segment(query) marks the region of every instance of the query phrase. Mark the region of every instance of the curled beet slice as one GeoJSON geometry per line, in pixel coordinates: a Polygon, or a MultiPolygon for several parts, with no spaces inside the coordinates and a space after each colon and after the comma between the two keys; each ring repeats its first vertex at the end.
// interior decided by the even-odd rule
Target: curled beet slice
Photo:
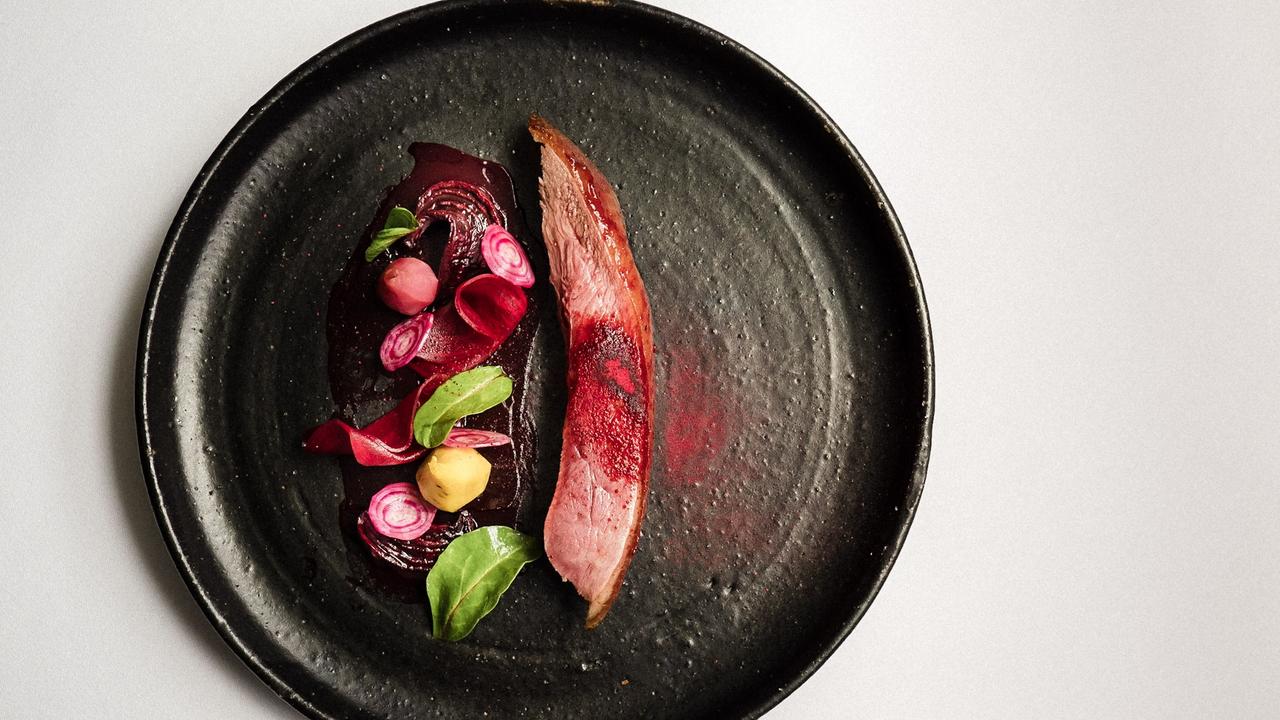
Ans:
{"type": "Polygon", "coordinates": [[[454,306],[450,305],[438,312],[436,322],[424,345],[410,366],[430,382],[442,382],[453,375],[479,365],[497,349],[501,342],[476,331],[460,317],[454,306]]]}
{"type": "Polygon", "coordinates": [[[417,215],[427,221],[424,225],[433,220],[447,220],[450,226],[450,236],[445,248],[438,272],[440,293],[450,292],[481,259],[481,249],[485,228],[494,224],[505,225],[506,218],[488,189],[469,182],[454,180],[446,180],[432,184],[419,198],[417,215]]]}
{"type": "Polygon", "coordinates": [[[483,274],[472,278],[457,288],[454,303],[455,310],[471,328],[484,335],[500,342],[509,336],[526,312],[528,304],[524,291],[509,281],[492,274],[483,274]]]}
{"type": "Polygon", "coordinates": [[[422,382],[415,391],[401,400],[395,408],[363,428],[356,428],[339,419],[330,420],[313,429],[304,442],[304,448],[310,452],[322,454],[352,454],[357,463],[367,466],[385,466],[409,463],[423,456],[427,450],[415,444],[413,434],[413,417],[419,407],[436,387],[430,382],[422,382]]]}
{"type": "Polygon", "coordinates": [[[376,293],[385,305],[399,313],[406,315],[415,315],[421,312],[433,302],[437,294],[438,281],[434,272],[427,263],[415,257],[402,257],[392,261],[380,276],[376,288],[376,293]]]}
{"type": "Polygon", "coordinates": [[[489,358],[511,334],[527,312],[528,302],[523,290],[494,275],[486,274],[474,277],[458,287],[454,303],[438,311],[436,322],[411,366],[424,377],[439,382],[454,374],[474,367],[489,358]]]}

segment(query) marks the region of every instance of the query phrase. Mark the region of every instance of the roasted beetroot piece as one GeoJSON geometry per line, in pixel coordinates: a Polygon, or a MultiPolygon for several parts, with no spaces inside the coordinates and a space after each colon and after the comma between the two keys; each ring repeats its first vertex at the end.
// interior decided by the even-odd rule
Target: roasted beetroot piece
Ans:
{"type": "Polygon", "coordinates": [[[357,519],[357,533],[375,558],[406,571],[421,573],[428,572],[445,548],[452,540],[478,527],[478,523],[470,513],[462,511],[451,524],[433,524],[427,531],[414,539],[404,540],[385,536],[373,529],[366,512],[357,519]]]}
{"type": "Polygon", "coordinates": [[[436,298],[438,283],[435,273],[427,263],[415,257],[402,257],[391,262],[381,275],[377,287],[378,297],[391,309],[405,315],[415,315],[427,308],[436,298]]]}

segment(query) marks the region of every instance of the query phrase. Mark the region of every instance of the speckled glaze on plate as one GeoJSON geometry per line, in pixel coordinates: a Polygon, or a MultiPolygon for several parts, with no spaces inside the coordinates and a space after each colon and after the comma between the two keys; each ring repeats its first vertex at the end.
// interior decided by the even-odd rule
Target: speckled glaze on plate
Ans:
{"type": "MultiPolygon", "coordinates": [[[[461,1],[415,9],[361,30],[311,59],[254,106],[218,148],[188,193],[161,252],[142,322],[138,372],[138,423],[146,476],[163,533],[181,572],[213,624],[251,668],[300,711],[313,718],[743,718],[760,716],[813,672],[864,614],[901,546],[923,486],[933,405],[932,353],[923,295],[903,232],[871,172],[835,125],[801,91],[748,50],[687,19],[639,4],[461,1]],[[653,309],[658,397],[655,453],[647,522],[623,591],[604,625],[591,633],[581,628],[584,605],[544,561],[531,565],[471,637],[458,645],[432,641],[429,611],[368,581],[370,557],[337,520],[344,491],[337,461],[302,453],[301,436],[333,411],[326,375],[325,309],[330,289],[384,193],[412,165],[405,149],[414,140],[442,142],[508,166],[529,228],[537,228],[537,150],[523,128],[535,110],[576,140],[616,185],[653,309]]],[[[564,406],[564,350],[552,303],[544,303],[523,408],[536,420],[538,453],[533,507],[545,507],[553,487],[564,406]]]]}

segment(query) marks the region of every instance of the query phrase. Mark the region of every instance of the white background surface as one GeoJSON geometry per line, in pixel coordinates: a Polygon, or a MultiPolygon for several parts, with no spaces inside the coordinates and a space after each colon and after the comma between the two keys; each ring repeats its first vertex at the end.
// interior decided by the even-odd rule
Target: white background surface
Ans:
{"type": "MultiPolygon", "coordinates": [[[[937,344],[938,403],[933,459],[915,526],[884,590],[851,638],[816,675],[768,718],[1265,718],[1280,712],[1280,381],[1280,248],[1280,7],[1271,2],[1088,3],[680,2],[659,3],[719,29],[774,62],[830,112],[873,166],[904,222],[923,275],[937,344]]],[[[390,1],[300,3],[240,0],[217,3],[5,3],[0,12],[0,405],[3,409],[0,491],[0,716],[18,718],[297,718],[225,648],[187,593],[160,540],[140,477],[133,424],[133,353],[143,294],[164,232],[200,166],[244,111],[289,71],[334,40],[409,5],[390,1]]]]}

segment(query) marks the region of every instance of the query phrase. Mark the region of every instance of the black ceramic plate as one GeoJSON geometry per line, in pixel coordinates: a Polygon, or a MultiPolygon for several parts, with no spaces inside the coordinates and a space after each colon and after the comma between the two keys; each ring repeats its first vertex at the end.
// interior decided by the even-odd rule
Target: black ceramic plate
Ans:
{"type": "MultiPolygon", "coordinates": [[[[874,177],[838,129],[801,91],[746,49],[681,17],[633,3],[451,2],[414,10],[355,33],[293,72],[241,120],[195,180],[161,252],[142,323],[138,384],[139,434],[157,516],[180,570],[212,622],[238,654],[274,689],[311,717],[733,718],[758,716],[802,682],[852,629],[882,583],[902,543],[923,485],[932,409],[932,359],[923,297],[903,233],[874,177]],[[548,117],[583,147],[616,185],[654,313],[658,398],[655,457],[647,523],[623,592],[602,628],[583,630],[584,606],[543,561],[530,566],[470,639],[454,645],[431,640],[429,613],[368,582],[371,559],[337,521],[343,490],[336,460],[302,453],[302,434],[333,411],[326,379],[325,307],[330,289],[387,188],[411,167],[405,147],[415,139],[445,143],[508,165],[530,227],[538,227],[536,150],[523,128],[531,110],[548,117]]],[[[545,497],[554,482],[564,399],[560,331],[548,312],[534,349],[539,391],[527,395],[539,432],[538,494],[545,497]]]]}

